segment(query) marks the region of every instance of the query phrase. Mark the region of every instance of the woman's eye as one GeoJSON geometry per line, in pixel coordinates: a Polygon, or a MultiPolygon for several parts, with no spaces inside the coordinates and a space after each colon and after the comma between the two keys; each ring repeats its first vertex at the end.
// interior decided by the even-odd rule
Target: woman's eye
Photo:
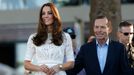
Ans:
{"type": "Polygon", "coordinates": [[[52,12],[48,12],[48,14],[54,14],[52,12]]]}
{"type": "Polygon", "coordinates": [[[52,15],[54,13],[50,12],[45,12],[47,13],[43,12],[42,15],[52,15]]]}
{"type": "Polygon", "coordinates": [[[45,15],[45,13],[42,13],[42,15],[45,15]]]}

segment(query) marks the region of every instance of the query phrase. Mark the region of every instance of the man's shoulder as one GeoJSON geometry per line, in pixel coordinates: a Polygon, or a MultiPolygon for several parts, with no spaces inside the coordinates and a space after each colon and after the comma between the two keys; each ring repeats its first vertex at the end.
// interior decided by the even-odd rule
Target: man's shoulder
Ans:
{"type": "Polygon", "coordinates": [[[123,44],[118,41],[110,40],[109,46],[110,45],[112,45],[110,44],[115,45],[115,47],[124,46],[123,44]]]}
{"type": "Polygon", "coordinates": [[[118,42],[120,41],[110,40],[110,43],[121,44],[123,43],[118,42]]]}
{"type": "Polygon", "coordinates": [[[95,40],[94,40],[91,42],[85,43],[81,46],[84,47],[89,47],[97,45],[95,44],[95,40]]]}

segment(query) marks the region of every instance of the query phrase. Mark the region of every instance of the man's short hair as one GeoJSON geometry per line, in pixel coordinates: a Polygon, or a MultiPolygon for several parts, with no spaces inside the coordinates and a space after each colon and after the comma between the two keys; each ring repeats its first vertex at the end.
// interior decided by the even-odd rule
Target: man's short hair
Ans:
{"type": "Polygon", "coordinates": [[[106,16],[102,14],[100,14],[96,16],[94,21],[94,23],[96,19],[102,19],[106,18],[108,21],[107,26],[112,29],[112,23],[110,19],[106,16]]]}
{"type": "Polygon", "coordinates": [[[118,31],[122,31],[121,30],[122,27],[126,27],[133,26],[133,24],[127,21],[122,21],[119,25],[118,31]]]}

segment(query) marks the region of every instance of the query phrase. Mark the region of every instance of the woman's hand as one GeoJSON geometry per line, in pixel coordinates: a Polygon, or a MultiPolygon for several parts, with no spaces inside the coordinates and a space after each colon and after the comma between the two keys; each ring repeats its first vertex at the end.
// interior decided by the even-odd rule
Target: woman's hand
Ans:
{"type": "Polygon", "coordinates": [[[48,75],[53,75],[58,72],[60,71],[59,65],[56,65],[50,68],[46,65],[43,65],[39,66],[41,71],[47,74],[48,75]]]}
{"type": "Polygon", "coordinates": [[[49,73],[49,75],[53,75],[61,70],[59,66],[59,63],[58,65],[54,65],[54,66],[50,68],[49,73]]]}
{"type": "Polygon", "coordinates": [[[60,64],[56,65],[52,67],[51,67],[55,72],[59,72],[61,70],[59,66],[59,65],[60,64]]]}
{"type": "Polygon", "coordinates": [[[39,66],[40,70],[48,75],[49,75],[49,72],[50,70],[47,65],[43,65],[39,66]]]}

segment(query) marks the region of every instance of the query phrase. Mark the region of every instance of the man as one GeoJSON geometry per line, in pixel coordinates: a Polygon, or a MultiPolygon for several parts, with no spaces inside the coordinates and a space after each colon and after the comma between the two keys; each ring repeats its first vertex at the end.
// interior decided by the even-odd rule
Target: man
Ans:
{"type": "Polygon", "coordinates": [[[134,28],[133,24],[126,21],[124,21],[119,24],[118,32],[118,36],[119,42],[124,44],[126,48],[129,62],[129,65],[133,71],[133,75],[134,75],[134,46],[132,45],[133,39],[132,41],[134,31],[133,26],[134,28]]]}
{"type": "Polygon", "coordinates": [[[127,56],[126,54],[124,45],[118,42],[113,41],[109,39],[109,34],[110,34],[112,30],[111,23],[107,18],[108,17],[103,16],[99,16],[95,19],[93,28],[94,30],[95,38],[92,42],[88,43],[85,44],[81,46],[80,51],[77,56],[75,60],[75,65],[73,69],[67,71],[68,75],[75,75],[84,68],[86,72],[86,75],[129,75],[129,69],[128,65],[127,56]]]}

